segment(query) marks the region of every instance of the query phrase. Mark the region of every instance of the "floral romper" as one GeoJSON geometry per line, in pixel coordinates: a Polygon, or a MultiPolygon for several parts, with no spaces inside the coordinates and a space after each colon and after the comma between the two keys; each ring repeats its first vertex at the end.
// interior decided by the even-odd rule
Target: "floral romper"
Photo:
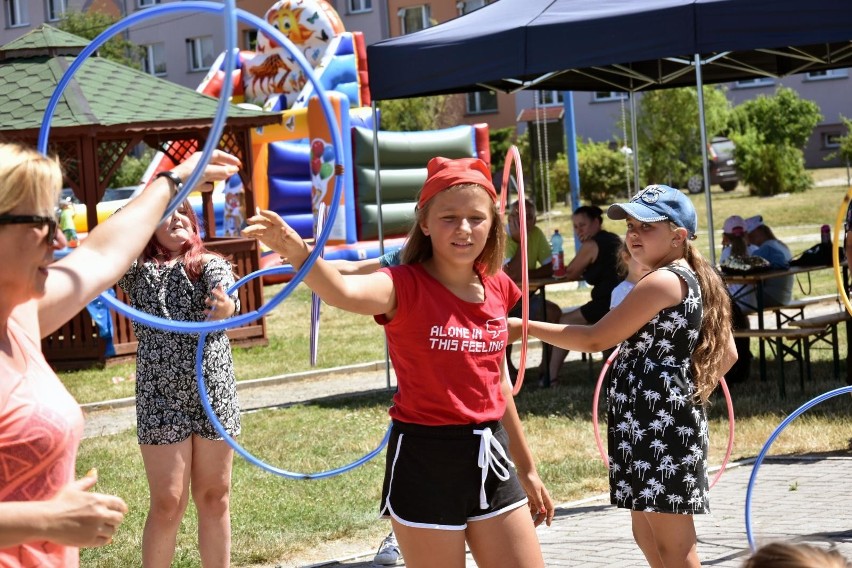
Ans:
{"type": "Polygon", "coordinates": [[[687,284],[688,294],[681,303],[663,310],[621,345],[611,377],[608,395],[608,431],[610,492],[612,505],[633,510],[686,514],[709,513],[707,468],[708,428],[705,409],[693,401],[695,388],[691,368],[692,354],[698,340],[703,312],[701,292],[694,271],[682,265],[673,263],[659,269],[673,272],[687,284]]]}
{"type": "MultiPolygon", "coordinates": [[[[138,340],[136,385],[137,435],[139,444],[173,444],[184,440],[194,433],[211,440],[221,439],[209,420],[199,399],[195,364],[199,335],[158,330],[133,321],[133,328],[138,340]]],[[[130,297],[132,306],[147,313],[178,321],[200,322],[205,320],[206,299],[213,288],[221,283],[227,289],[235,283],[231,265],[226,259],[215,257],[206,263],[198,280],[194,283],[187,277],[182,261],[169,266],[153,262],[135,263],[118,283],[130,297]]],[[[223,331],[207,334],[203,362],[204,377],[212,407],[228,434],[235,437],[240,431],[240,417],[231,349],[227,334],[223,331]]],[[[237,294],[230,295],[239,310],[237,294]]]]}

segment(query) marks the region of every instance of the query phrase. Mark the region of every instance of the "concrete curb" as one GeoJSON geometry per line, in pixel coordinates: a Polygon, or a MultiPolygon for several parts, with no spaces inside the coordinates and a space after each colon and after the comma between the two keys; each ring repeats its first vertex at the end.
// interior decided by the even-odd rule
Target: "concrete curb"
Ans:
{"type": "MultiPolygon", "coordinates": [[[[321,378],[329,378],[340,375],[356,373],[382,371],[386,368],[384,361],[374,361],[374,362],[300,372],[237,382],[238,392],[250,389],[276,385],[291,382],[321,378]]],[[[79,406],[86,412],[98,411],[129,407],[135,405],[135,397],[127,397],[125,398],[115,399],[82,404],[79,406]]]]}

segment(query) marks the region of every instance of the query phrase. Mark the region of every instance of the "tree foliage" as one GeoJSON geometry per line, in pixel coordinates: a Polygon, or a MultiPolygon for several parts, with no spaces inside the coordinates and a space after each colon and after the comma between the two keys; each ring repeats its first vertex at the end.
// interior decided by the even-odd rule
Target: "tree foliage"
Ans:
{"type": "Polygon", "coordinates": [[[846,134],[838,138],[840,146],[837,151],[832,153],[828,156],[825,157],[827,161],[839,156],[844,163],[848,164],[852,163],[852,121],[848,118],[841,116],[841,120],[846,130],[846,134]]]}
{"type": "Polygon", "coordinates": [[[792,89],[779,87],[773,96],[762,95],[738,105],[731,116],[731,136],[737,146],[734,153],[741,181],[748,185],[751,194],[765,196],[783,193],[804,191],[813,184],[805,166],[803,149],[814,128],[822,118],[818,105],[812,101],[803,99],[792,89]]]}
{"type": "Polygon", "coordinates": [[[419,97],[379,101],[381,130],[408,132],[439,129],[459,123],[453,120],[458,113],[456,107],[458,103],[455,97],[440,95],[441,96],[419,97]]]}
{"type": "MultiPolygon", "coordinates": [[[[624,156],[617,150],[612,149],[608,143],[600,142],[585,142],[578,141],[577,154],[580,179],[580,195],[583,202],[590,204],[607,204],[613,202],[618,195],[624,191],[625,187],[624,156]]],[[[559,153],[557,158],[550,167],[550,176],[551,186],[556,198],[563,199],[570,191],[570,178],[566,154],[559,153]]]]}
{"type": "Polygon", "coordinates": [[[817,124],[823,119],[819,107],[815,102],[801,98],[794,90],[786,87],[779,87],[773,96],[760,95],[737,106],[731,114],[730,121],[731,130],[742,135],[752,129],[758,132],[765,143],[775,145],[786,145],[796,148],[803,149],[817,124]]]}
{"type": "MultiPolygon", "coordinates": [[[[91,40],[117,21],[113,16],[100,12],[92,11],[85,12],[67,11],[57,26],[60,30],[91,40]]],[[[121,35],[115,35],[98,49],[98,56],[137,69],[141,69],[142,48],[134,44],[121,35]]]]}
{"type": "MultiPolygon", "coordinates": [[[[682,186],[690,176],[702,173],[702,158],[697,87],[658,90],[644,93],[638,103],[637,120],[638,153],[642,178],[648,183],[664,183],[677,187],[682,186]]],[[[708,139],[725,133],[731,107],[723,89],[715,86],[706,86],[703,90],[706,128],[708,139]]]]}

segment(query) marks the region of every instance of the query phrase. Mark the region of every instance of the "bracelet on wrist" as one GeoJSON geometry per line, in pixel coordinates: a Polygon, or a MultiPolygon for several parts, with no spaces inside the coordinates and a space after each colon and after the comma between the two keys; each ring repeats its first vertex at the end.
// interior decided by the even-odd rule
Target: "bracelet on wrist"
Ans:
{"type": "Polygon", "coordinates": [[[182,189],[184,184],[182,179],[176,174],[172,171],[163,171],[155,174],[155,179],[164,177],[168,179],[170,183],[171,191],[171,198],[174,198],[177,193],[182,189]]]}

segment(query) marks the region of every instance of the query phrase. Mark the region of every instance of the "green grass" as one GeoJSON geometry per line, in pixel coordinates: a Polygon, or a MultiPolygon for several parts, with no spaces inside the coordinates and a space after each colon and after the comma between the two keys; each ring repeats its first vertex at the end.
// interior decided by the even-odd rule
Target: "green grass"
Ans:
{"type": "MultiPolygon", "coordinates": [[[[268,564],[298,557],[318,544],[337,541],[377,544],[388,525],[376,521],[384,453],[379,458],[343,476],[313,481],[281,479],[235,457],[232,498],[233,562],[236,566],[268,564]]],[[[386,428],[390,393],[375,393],[246,414],[241,442],[252,452],[274,465],[293,471],[317,471],[341,466],[376,447],[386,428]]],[[[559,386],[546,390],[537,389],[531,379],[516,400],[542,477],[557,502],[564,502],[607,491],[607,477],[596,450],[591,423],[592,388],[601,363],[597,358],[591,371],[587,362],[570,361],[561,369],[559,386]]],[[[82,551],[83,566],[139,566],[142,528],[149,496],[134,430],[117,435],[88,439],[82,443],[77,465],[80,476],[93,466],[99,469],[98,491],[120,494],[131,509],[112,546],[82,551]]],[[[731,386],[736,414],[736,441],[732,459],[754,457],[777,425],[804,402],[843,383],[832,379],[830,352],[816,349],[812,354],[814,380],[800,393],[795,365],[787,365],[787,399],[778,398],[774,365],[770,360],[768,382],[757,381],[757,362],[753,364],[751,382],[731,386]]],[[[847,188],[833,186],[783,198],[752,198],[743,190],[712,194],[717,227],[729,214],[749,215],[759,213],[796,254],[818,241],[820,224],[832,224],[847,188]]],[[[302,286],[267,319],[269,346],[234,350],[238,379],[243,380],[310,369],[308,353],[309,292],[302,286]]],[[[793,423],[774,443],[772,454],[852,451],[849,426],[852,410],[845,396],[818,405],[793,423]]],[[[368,318],[322,307],[319,367],[382,360],[384,352],[381,329],[368,318]]],[[[113,385],[112,377],[128,377],[135,366],[126,363],[97,370],[59,374],[78,401],[86,402],[132,395],[133,383],[125,380],[113,385]]],[[[197,527],[194,510],[191,505],[180,531],[174,567],[200,567],[195,538],[197,527]]],[[[711,463],[721,461],[727,443],[728,425],[724,400],[717,394],[710,409],[711,463]]],[[[835,289],[830,271],[820,271],[801,281],[797,295],[829,293],[835,289]]],[[[547,292],[549,298],[564,306],[586,302],[588,289],[547,292]]],[[[541,222],[547,233],[555,226],[569,234],[571,221],[564,213],[541,222]]],[[[691,196],[699,210],[700,226],[704,226],[703,195],[691,196]]],[[[621,225],[608,220],[609,229],[621,233],[621,225]]],[[[706,234],[700,234],[698,245],[707,247],[706,234]]],[[[845,331],[841,329],[840,345],[845,346],[845,331]]],[[[281,288],[269,287],[267,295],[281,288]]]]}

